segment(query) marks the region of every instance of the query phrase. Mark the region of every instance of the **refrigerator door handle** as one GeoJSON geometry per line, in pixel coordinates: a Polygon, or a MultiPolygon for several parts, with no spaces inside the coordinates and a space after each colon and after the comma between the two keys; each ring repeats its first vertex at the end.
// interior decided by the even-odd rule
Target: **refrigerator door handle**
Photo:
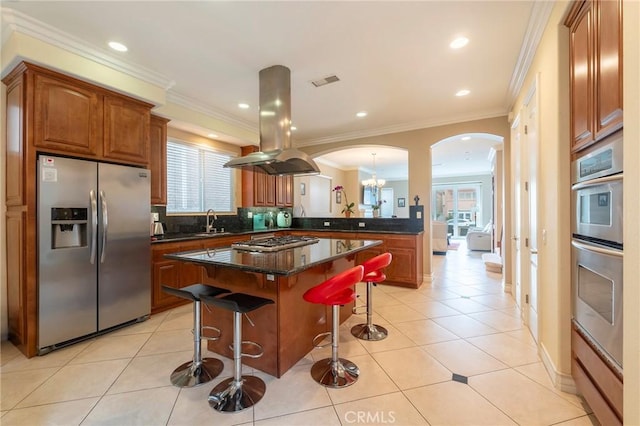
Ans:
{"type": "Polygon", "coordinates": [[[104,264],[106,254],[106,250],[108,229],[108,215],[107,202],[106,197],[104,191],[100,191],[100,195],[102,211],[102,225],[103,229],[102,236],[102,240],[101,257],[100,262],[104,264]]]}
{"type": "Polygon", "coordinates": [[[97,208],[97,204],[96,195],[94,190],[90,190],[91,219],[91,240],[90,259],[90,263],[93,264],[95,263],[97,244],[97,208]]]}

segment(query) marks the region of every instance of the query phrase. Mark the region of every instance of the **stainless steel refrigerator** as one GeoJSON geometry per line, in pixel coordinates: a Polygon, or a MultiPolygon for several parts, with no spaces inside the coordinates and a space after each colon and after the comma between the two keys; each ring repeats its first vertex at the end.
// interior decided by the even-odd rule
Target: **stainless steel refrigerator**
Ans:
{"type": "Polygon", "coordinates": [[[149,236],[150,172],[146,169],[44,155],[38,157],[38,349],[41,354],[74,341],[128,322],[147,318],[150,313],[150,240],[149,236]]]}

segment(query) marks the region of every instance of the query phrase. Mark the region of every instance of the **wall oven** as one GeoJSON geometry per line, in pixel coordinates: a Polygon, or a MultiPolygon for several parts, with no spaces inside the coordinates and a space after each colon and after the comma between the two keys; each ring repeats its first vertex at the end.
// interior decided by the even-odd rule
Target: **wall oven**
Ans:
{"type": "Polygon", "coordinates": [[[575,321],[601,351],[603,356],[616,365],[622,370],[623,262],[623,212],[622,130],[580,156],[572,162],[572,273],[573,315],[575,321]]]}

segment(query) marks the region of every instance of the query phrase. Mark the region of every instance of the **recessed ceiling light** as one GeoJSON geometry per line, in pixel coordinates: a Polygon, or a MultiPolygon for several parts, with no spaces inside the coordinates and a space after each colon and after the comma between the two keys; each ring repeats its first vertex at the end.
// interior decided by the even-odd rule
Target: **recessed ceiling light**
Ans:
{"type": "Polygon", "coordinates": [[[470,90],[464,89],[463,90],[459,90],[455,95],[455,96],[460,97],[465,96],[469,94],[470,94],[470,90]]]}
{"type": "Polygon", "coordinates": [[[245,103],[239,103],[238,106],[239,108],[244,109],[249,109],[249,105],[245,103]]]}
{"type": "Polygon", "coordinates": [[[207,136],[210,138],[217,138],[218,136],[218,135],[213,133],[209,133],[207,136]]]}
{"type": "Polygon", "coordinates": [[[121,52],[125,52],[128,51],[128,47],[123,44],[118,42],[112,41],[108,43],[109,47],[113,49],[114,50],[121,52]]]}
{"type": "Polygon", "coordinates": [[[455,39],[450,43],[450,47],[453,49],[458,49],[463,47],[468,44],[469,40],[468,38],[464,37],[459,37],[455,39]]]}
{"type": "Polygon", "coordinates": [[[367,112],[365,111],[361,111],[356,114],[357,117],[362,118],[367,116],[367,112]]]}
{"type": "Polygon", "coordinates": [[[471,137],[469,136],[465,136],[461,138],[461,140],[466,141],[471,139],[471,137]]]}

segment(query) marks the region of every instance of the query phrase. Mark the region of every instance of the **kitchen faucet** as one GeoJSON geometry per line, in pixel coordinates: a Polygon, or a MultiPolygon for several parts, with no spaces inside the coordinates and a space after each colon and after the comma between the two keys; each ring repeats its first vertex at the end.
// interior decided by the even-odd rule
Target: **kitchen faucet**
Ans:
{"type": "Polygon", "coordinates": [[[215,222],[216,219],[217,221],[217,216],[214,210],[212,209],[208,209],[206,213],[206,233],[210,233],[213,227],[213,232],[217,232],[214,226],[215,222]],[[213,221],[210,220],[211,213],[213,216],[213,221]]]}

